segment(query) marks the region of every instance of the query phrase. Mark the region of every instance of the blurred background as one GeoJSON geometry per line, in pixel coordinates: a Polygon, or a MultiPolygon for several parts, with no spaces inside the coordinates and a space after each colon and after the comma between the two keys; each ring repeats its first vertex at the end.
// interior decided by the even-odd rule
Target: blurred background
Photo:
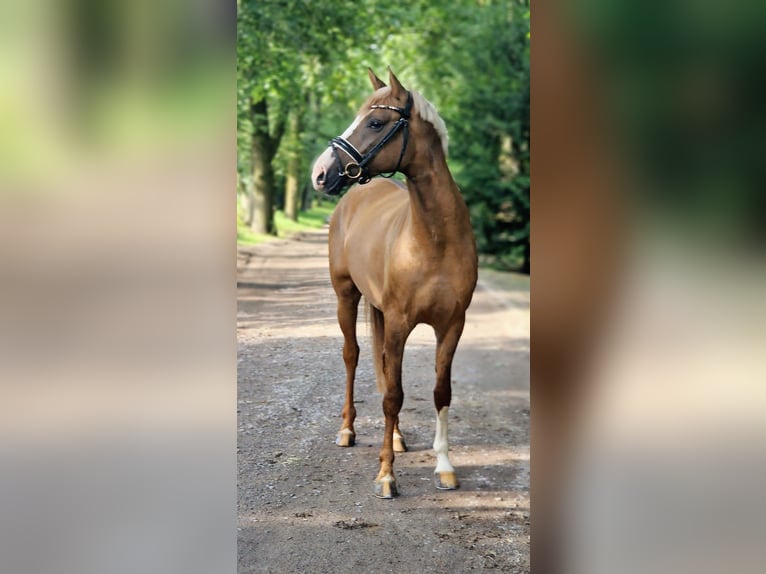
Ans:
{"type": "Polygon", "coordinates": [[[534,142],[532,214],[532,570],[594,573],[761,571],[766,560],[762,543],[766,510],[760,486],[766,464],[766,404],[764,393],[766,366],[766,268],[764,260],[763,110],[759,85],[766,58],[762,2],[614,2],[606,0],[581,0],[533,7],[532,138],[534,142]]]}
{"type": "Polygon", "coordinates": [[[235,441],[234,254],[235,124],[235,8],[234,3],[63,0],[0,1],[0,466],[0,572],[207,572],[235,569],[235,441]]]}
{"type": "Polygon", "coordinates": [[[483,261],[502,269],[529,272],[529,2],[523,0],[410,2],[406,4],[381,3],[375,0],[314,2],[239,1],[237,27],[238,101],[238,221],[240,242],[249,243],[294,227],[290,221],[310,220],[317,207],[309,177],[312,160],[351,123],[362,103],[372,92],[367,75],[368,66],[387,79],[386,66],[390,66],[405,86],[419,91],[434,104],[447,125],[450,138],[449,165],[471,210],[473,224],[483,261]]]}
{"type": "Polygon", "coordinates": [[[292,221],[291,205],[314,208],[304,195],[310,161],[350,120],[369,91],[364,68],[391,65],[404,85],[419,90],[436,105],[451,132],[450,165],[470,205],[483,258],[506,268],[532,267],[532,571],[625,572],[761,572],[763,563],[764,375],[763,135],[766,121],[759,84],[766,59],[763,3],[575,1],[534,6],[531,38],[526,4],[494,1],[412,3],[406,7],[375,2],[49,1],[12,2],[0,1],[0,399],[0,572],[206,572],[235,570],[235,211],[239,235],[279,232],[269,214],[292,221]],[[533,241],[529,243],[529,168],[535,181],[533,241]],[[533,41],[530,105],[524,53],[533,41]],[[272,194],[260,201],[257,189],[272,177],[272,194]],[[528,109],[536,157],[530,161],[528,109]]]}

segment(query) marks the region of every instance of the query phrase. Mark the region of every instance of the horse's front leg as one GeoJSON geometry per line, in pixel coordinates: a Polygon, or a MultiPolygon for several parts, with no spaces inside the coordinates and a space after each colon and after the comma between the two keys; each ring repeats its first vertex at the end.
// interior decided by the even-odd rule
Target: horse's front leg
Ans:
{"type": "Polygon", "coordinates": [[[459,483],[454,468],[449,461],[448,426],[447,418],[451,399],[451,367],[455,351],[464,326],[464,315],[451,322],[442,332],[437,332],[436,367],[436,384],[434,390],[434,399],[436,411],[436,429],[433,447],[437,460],[434,476],[436,488],[450,490],[459,488],[459,483]]]}
{"type": "Polygon", "coordinates": [[[383,444],[380,454],[380,470],[374,484],[374,495],[381,498],[392,498],[398,494],[393,470],[394,454],[394,432],[398,425],[398,417],[403,401],[404,396],[402,386],[402,364],[404,345],[410,330],[404,324],[393,324],[386,316],[383,356],[383,370],[385,381],[385,387],[382,405],[385,419],[385,426],[383,444]]]}
{"type": "Polygon", "coordinates": [[[338,290],[338,305],[337,312],[339,324],[344,336],[343,358],[346,370],[346,388],[344,406],[342,413],[343,421],[335,442],[339,446],[347,447],[354,446],[355,440],[354,422],[356,415],[356,410],[354,406],[354,389],[355,373],[358,361],[359,351],[356,335],[356,325],[359,302],[361,295],[355,285],[349,280],[347,284],[338,290]]]}

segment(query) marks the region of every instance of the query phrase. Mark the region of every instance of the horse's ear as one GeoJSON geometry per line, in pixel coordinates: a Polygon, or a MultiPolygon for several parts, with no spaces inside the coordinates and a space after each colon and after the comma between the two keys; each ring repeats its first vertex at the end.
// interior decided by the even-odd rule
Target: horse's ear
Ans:
{"type": "Polygon", "coordinates": [[[388,68],[389,76],[389,83],[391,87],[391,93],[393,97],[398,99],[402,95],[406,94],[407,91],[398,80],[389,66],[388,68]]]}
{"type": "Polygon", "coordinates": [[[386,84],[374,73],[372,69],[368,67],[368,72],[369,78],[374,90],[377,90],[383,87],[386,87],[386,84]]]}

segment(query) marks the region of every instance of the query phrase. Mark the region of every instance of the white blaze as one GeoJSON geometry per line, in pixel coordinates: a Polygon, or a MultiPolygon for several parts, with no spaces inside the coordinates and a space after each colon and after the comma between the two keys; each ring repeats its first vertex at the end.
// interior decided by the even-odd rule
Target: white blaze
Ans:
{"type": "Polygon", "coordinates": [[[437,460],[436,473],[443,472],[455,472],[448,458],[448,427],[447,420],[449,407],[444,407],[437,413],[435,439],[434,438],[433,448],[436,454],[437,460]]]}
{"type": "Polygon", "coordinates": [[[355,130],[361,121],[363,116],[359,115],[354,120],[352,123],[341,135],[342,138],[347,139],[355,130]]]}

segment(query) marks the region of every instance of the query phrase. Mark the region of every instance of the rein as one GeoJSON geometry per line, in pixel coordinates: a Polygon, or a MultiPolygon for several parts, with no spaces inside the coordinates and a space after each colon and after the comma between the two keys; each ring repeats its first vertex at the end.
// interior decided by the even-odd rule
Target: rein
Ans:
{"type": "Polygon", "coordinates": [[[409,131],[408,124],[413,103],[412,96],[409,92],[405,108],[386,105],[372,105],[371,108],[378,109],[389,109],[399,113],[400,117],[385,136],[371,149],[363,155],[347,140],[341,136],[332,139],[329,144],[340,166],[343,166],[338,151],[339,149],[346,153],[353,161],[347,163],[339,174],[353,180],[358,180],[358,184],[365,184],[371,180],[367,168],[370,162],[391,139],[396,136],[399,131],[403,131],[403,142],[396,168],[388,175],[380,174],[383,178],[391,178],[399,169],[407,148],[409,131]]]}

